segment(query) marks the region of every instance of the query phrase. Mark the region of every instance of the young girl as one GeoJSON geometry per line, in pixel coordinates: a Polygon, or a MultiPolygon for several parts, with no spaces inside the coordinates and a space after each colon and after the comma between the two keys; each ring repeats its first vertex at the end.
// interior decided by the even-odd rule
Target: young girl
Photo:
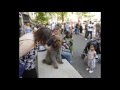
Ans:
{"type": "Polygon", "coordinates": [[[87,55],[88,59],[88,68],[86,68],[87,72],[89,69],[89,73],[92,73],[93,71],[94,66],[95,68],[95,61],[96,53],[95,48],[93,44],[90,45],[90,50],[89,50],[87,55]]]}

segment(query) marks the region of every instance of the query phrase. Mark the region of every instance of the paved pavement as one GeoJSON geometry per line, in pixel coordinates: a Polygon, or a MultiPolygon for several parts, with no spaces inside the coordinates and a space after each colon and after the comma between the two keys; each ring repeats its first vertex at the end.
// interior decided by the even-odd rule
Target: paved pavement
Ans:
{"type": "Polygon", "coordinates": [[[83,50],[85,47],[87,42],[89,41],[91,40],[87,40],[87,41],[84,39],[84,33],[82,36],[73,34],[73,45],[74,43],[73,48],[73,59],[74,63],[72,64],[75,69],[80,73],[83,78],[101,78],[101,64],[97,62],[96,63],[96,67],[94,68],[94,72],[90,74],[89,72],[84,69],[86,69],[86,65],[84,61],[81,59],[81,55],[83,51],[83,50]]]}

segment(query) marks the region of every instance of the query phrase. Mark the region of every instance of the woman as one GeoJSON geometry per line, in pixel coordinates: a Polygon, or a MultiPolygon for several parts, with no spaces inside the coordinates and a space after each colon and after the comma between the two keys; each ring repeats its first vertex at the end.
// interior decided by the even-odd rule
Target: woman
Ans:
{"type": "Polygon", "coordinates": [[[32,32],[31,31],[30,23],[27,23],[27,25],[25,29],[24,30],[25,34],[28,33],[32,32]]]}
{"type": "Polygon", "coordinates": [[[22,76],[22,78],[37,78],[37,73],[35,69],[35,66],[36,52],[37,54],[36,49],[36,43],[39,43],[41,45],[45,45],[48,40],[51,36],[51,33],[49,29],[47,28],[41,28],[39,29],[35,32],[33,34],[33,32],[26,34],[19,39],[19,64],[26,64],[25,66],[25,70],[22,76]]]}

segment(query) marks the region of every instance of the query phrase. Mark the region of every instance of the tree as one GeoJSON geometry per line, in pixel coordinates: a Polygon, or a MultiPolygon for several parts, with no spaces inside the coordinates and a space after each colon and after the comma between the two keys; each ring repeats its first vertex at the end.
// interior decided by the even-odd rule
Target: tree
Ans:
{"type": "Polygon", "coordinates": [[[68,15],[66,14],[69,12],[57,12],[59,19],[62,20],[62,24],[64,21],[64,17],[68,15]]]}
{"type": "Polygon", "coordinates": [[[44,23],[44,24],[48,22],[49,18],[49,17],[46,12],[37,12],[37,14],[36,18],[37,22],[41,22],[44,23]]]}
{"type": "Polygon", "coordinates": [[[76,13],[78,17],[78,18],[87,17],[93,17],[95,15],[90,15],[90,12],[76,12],[76,13]]]}

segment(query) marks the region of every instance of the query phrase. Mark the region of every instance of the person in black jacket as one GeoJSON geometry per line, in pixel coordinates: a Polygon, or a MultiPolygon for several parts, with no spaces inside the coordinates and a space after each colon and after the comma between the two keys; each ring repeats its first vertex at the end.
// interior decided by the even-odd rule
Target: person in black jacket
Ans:
{"type": "Polygon", "coordinates": [[[80,25],[80,35],[82,35],[82,32],[83,28],[81,24],[80,25]]]}
{"type": "Polygon", "coordinates": [[[79,34],[80,24],[78,22],[76,25],[75,34],[79,34]]]}
{"type": "Polygon", "coordinates": [[[88,33],[88,22],[86,20],[85,29],[85,39],[87,39],[88,33]]]}

